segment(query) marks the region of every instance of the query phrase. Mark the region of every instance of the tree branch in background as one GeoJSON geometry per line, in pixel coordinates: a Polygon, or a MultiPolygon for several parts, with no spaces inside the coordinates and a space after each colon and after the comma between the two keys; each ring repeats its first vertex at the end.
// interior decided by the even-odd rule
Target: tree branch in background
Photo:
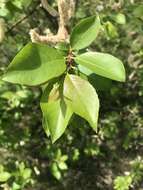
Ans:
{"type": "Polygon", "coordinates": [[[20,24],[30,16],[40,7],[38,3],[29,13],[19,20],[8,29],[6,33],[9,33],[20,24]]]}
{"type": "Polygon", "coordinates": [[[54,17],[57,17],[58,16],[58,12],[51,6],[48,4],[47,0],[41,0],[42,7],[51,15],[54,17]]]}
{"type": "Polygon", "coordinates": [[[0,43],[4,40],[5,36],[5,23],[4,19],[0,18],[0,43]]]}
{"type": "MultiPolygon", "coordinates": [[[[49,43],[54,43],[54,44],[59,42],[68,41],[69,36],[67,31],[66,27],[71,17],[73,16],[75,8],[75,0],[58,0],[58,4],[59,20],[59,27],[58,31],[56,35],[53,35],[49,28],[49,34],[45,36],[41,35],[38,34],[34,29],[30,30],[30,34],[32,42],[49,43]]],[[[48,11],[49,13],[49,9],[45,9],[48,11]]],[[[43,0],[41,0],[41,4],[43,1],[43,0]]],[[[51,11],[53,9],[50,9],[50,13],[51,11]]],[[[42,5],[45,6],[45,5],[46,4],[42,5]]],[[[44,1],[45,4],[45,0],[44,1]]]]}

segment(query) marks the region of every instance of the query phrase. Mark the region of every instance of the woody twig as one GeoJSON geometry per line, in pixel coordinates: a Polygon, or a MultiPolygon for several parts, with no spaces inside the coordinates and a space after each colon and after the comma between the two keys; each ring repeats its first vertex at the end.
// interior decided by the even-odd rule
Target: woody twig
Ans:
{"type": "MultiPolygon", "coordinates": [[[[49,32],[49,34],[45,36],[38,34],[34,29],[30,30],[30,34],[32,42],[48,43],[52,43],[55,44],[59,42],[69,41],[68,40],[69,36],[66,27],[71,17],[73,16],[75,7],[75,0],[57,0],[58,5],[59,21],[59,27],[58,31],[56,35],[52,34],[52,32],[49,32]]],[[[43,0],[41,0],[41,4],[43,1],[43,0]]],[[[46,9],[47,11],[49,10],[47,9],[46,9]]],[[[55,10],[54,12],[56,13],[55,10]]],[[[44,1],[44,2],[45,3],[45,0],[44,1]]],[[[44,6],[46,5],[44,4],[44,6]]]]}

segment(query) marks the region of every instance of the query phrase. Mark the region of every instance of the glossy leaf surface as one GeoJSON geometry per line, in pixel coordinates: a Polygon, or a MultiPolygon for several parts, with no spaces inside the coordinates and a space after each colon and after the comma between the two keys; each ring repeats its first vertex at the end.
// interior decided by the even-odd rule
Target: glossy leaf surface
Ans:
{"type": "Polygon", "coordinates": [[[100,21],[99,17],[93,16],[82,20],[80,23],[76,25],[72,32],[70,40],[71,48],[75,50],[79,50],[85,48],[91,44],[95,39],[97,36],[100,29],[100,21]]]}
{"type": "Polygon", "coordinates": [[[29,43],[19,52],[10,64],[7,71],[3,77],[3,80],[8,82],[15,83],[32,86],[38,85],[44,83],[49,80],[60,75],[65,71],[66,67],[64,57],[55,49],[46,45],[37,44],[33,43],[29,43]]]}
{"type": "Polygon", "coordinates": [[[123,64],[120,60],[115,57],[111,55],[106,53],[88,52],[83,54],[82,54],[76,57],[75,59],[76,63],[80,64],[91,70],[95,73],[104,77],[110,78],[110,79],[123,82],[124,80],[125,82],[125,70],[123,64]]]}

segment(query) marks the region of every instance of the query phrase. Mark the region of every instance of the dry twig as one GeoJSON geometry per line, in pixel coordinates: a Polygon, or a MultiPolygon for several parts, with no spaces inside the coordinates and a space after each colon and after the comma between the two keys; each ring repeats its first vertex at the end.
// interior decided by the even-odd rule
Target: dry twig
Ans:
{"type": "Polygon", "coordinates": [[[0,43],[4,40],[5,36],[5,23],[4,19],[0,18],[0,43]]]}
{"type": "MultiPolygon", "coordinates": [[[[50,35],[42,36],[44,35],[39,35],[34,29],[30,30],[30,34],[32,42],[49,43],[54,43],[54,44],[59,42],[68,41],[68,35],[69,37],[66,27],[71,17],[73,16],[75,7],[75,0],[57,0],[58,2],[59,21],[59,27],[58,31],[56,35],[53,35],[50,31],[50,35]]],[[[43,0],[41,0],[41,4],[43,1],[43,0]]],[[[47,11],[50,9],[46,9],[47,11]]],[[[45,0],[44,1],[45,4],[45,0]]]]}
{"type": "Polygon", "coordinates": [[[49,5],[47,0],[41,0],[41,4],[44,9],[50,14],[54,17],[57,17],[58,16],[58,12],[51,6],[49,5]]]}

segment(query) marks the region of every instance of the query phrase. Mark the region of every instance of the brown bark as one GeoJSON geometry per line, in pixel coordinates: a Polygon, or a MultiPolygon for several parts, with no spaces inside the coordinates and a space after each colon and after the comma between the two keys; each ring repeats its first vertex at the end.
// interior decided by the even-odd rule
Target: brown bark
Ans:
{"type": "MultiPolygon", "coordinates": [[[[59,21],[59,27],[58,31],[56,35],[53,35],[50,31],[50,35],[48,35],[44,36],[37,33],[34,29],[30,30],[30,34],[32,42],[48,43],[52,43],[54,44],[60,42],[68,41],[69,36],[66,27],[67,25],[72,16],[73,16],[75,8],[75,0],[57,0],[58,5],[59,21]]],[[[48,8],[47,11],[49,10],[51,11],[48,13],[52,14],[52,12],[55,13],[57,12],[52,8],[50,9],[48,8]]],[[[46,3],[45,0],[44,0],[44,9],[46,4],[45,3],[46,3]]],[[[41,0],[41,3],[43,3],[43,0],[41,0]]],[[[48,6],[46,6],[49,7],[48,2],[47,4],[48,6]]]]}

